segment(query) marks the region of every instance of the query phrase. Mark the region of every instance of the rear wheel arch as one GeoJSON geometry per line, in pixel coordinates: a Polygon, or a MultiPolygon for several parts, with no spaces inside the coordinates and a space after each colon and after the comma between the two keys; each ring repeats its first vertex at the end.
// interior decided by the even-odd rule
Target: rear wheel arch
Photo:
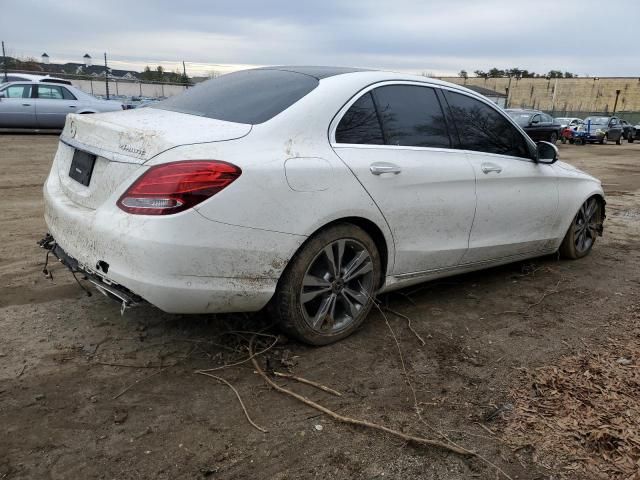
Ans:
{"type": "Polygon", "coordinates": [[[379,288],[383,285],[387,273],[390,269],[389,260],[390,262],[390,251],[388,243],[382,230],[376,223],[363,217],[352,216],[350,217],[342,217],[331,221],[319,227],[312,233],[308,237],[296,250],[291,257],[292,259],[305,246],[308,241],[330,227],[340,224],[346,224],[353,225],[360,228],[371,237],[379,253],[381,261],[381,272],[379,282],[379,288]]]}

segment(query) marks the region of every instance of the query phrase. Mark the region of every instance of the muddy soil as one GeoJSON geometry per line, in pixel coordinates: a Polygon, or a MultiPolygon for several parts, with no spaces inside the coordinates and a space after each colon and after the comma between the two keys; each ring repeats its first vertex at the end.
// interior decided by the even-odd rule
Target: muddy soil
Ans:
{"type": "MultiPolygon", "coordinates": [[[[201,478],[465,479],[505,477],[487,463],[441,450],[412,445],[388,435],[340,424],[266,386],[248,363],[214,372],[234,384],[254,421],[269,432],[256,431],[247,421],[230,387],[193,372],[243,359],[249,334],[236,332],[261,330],[267,321],[261,316],[170,316],[148,306],[120,315],[118,306],[97,293],[88,298],[65,269],[54,264],[50,280],[41,275],[44,253],[34,243],[45,234],[41,189],[57,144],[56,135],[0,135],[0,478],[196,479],[201,478]]],[[[608,196],[606,231],[589,257],[578,261],[562,261],[552,256],[413,287],[382,298],[389,309],[407,316],[425,343],[423,347],[404,320],[389,311],[372,313],[359,333],[335,345],[312,349],[283,339],[268,354],[272,368],[290,371],[341,391],[340,398],[288,380],[279,382],[340,413],[383,424],[413,434],[433,438],[444,436],[480,454],[515,479],[557,478],[535,446],[515,452],[502,434],[502,417],[508,414],[509,390],[520,383],[523,370],[552,364],[561,356],[612,338],[624,337],[629,308],[638,301],[640,278],[640,143],[620,145],[560,146],[562,158],[602,179],[608,196]],[[414,386],[424,422],[418,420],[407,378],[414,386]],[[404,357],[406,378],[390,328],[396,335],[404,357]]]]}

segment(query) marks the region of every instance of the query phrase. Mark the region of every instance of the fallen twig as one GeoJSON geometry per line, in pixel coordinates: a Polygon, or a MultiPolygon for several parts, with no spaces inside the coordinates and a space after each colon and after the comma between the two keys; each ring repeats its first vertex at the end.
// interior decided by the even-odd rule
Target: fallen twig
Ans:
{"type": "Polygon", "coordinates": [[[102,362],[98,361],[96,362],[91,362],[94,364],[105,366],[140,369],[151,368],[167,368],[173,366],[175,366],[178,362],[168,365],[146,365],[126,364],[107,362],[102,362]]]}
{"type": "Polygon", "coordinates": [[[280,386],[267,376],[257,362],[253,353],[253,349],[252,342],[250,342],[249,349],[251,362],[258,373],[272,388],[293,398],[308,406],[321,412],[340,422],[382,431],[412,443],[432,446],[451,451],[466,456],[475,455],[467,450],[449,445],[439,441],[408,435],[397,430],[370,422],[341,415],[301,395],[280,386]]]}
{"type": "Polygon", "coordinates": [[[291,379],[314,387],[331,394],[340,397],[343,395],[341,393],[331,388],[326,386],[304,378],[291,374],[273,371],[273,375],[283,378],[291,379]]]}
{"type": "Polygon", "coordinates": [[[551,295],[563,292],[565,290],[559,290],[558,288],[563,279],[562,279],[557,282],[555,289],[544,293],[538,301],[534,303],[528,305],[527,308],[522,311],[510,310],[497,313],[497,315],[510,314],[519,314],[523,315],[527,313],[530,309],[542,303],[545,299],[547,297],[551,295]]]}
{"type": "Polygon", "coordinates": [[[164,367],[148,376],[137,380],[133,383],[128,386],[115,396],[111,400],[116,400],[127,392],[132,388],[139,384],[140,383],[147,381],[153,377],[164,371],[174,365],[170,365],[166,367],[164,367]]]}
{"type": "Polygon", "coordinates": [[[213,378],[218,381],[228,386],[235,394],[238,400],[248,422],[255,428],[260,431],[265,433],[269,431],[259,426],[251,419],[245,406],[237,390],[231,383],[224,379],[215,375],[208,373],[204,371],[196,371],[195,373],[213,378]]]}
{"type": "Polygon", "coordinates": [[[189,358],[195,349],[195,347],[193,347],[186,356],[172,364],[165,366],[159,366],[159,370],[147,376],[137,380],[133,383],[128,386],[115,396],[111,400],[116,400],[138,384],[145,382],[168,369],[177,365],[185,360],[189,358]]]}
{"type": "Polygon", "coordinates": [[[426,343],[416,330],[412,327],[411,320],[408,316],[405,315],[395,311],[387,307],[381,307],[386,310],[390,313],[406,320],[407,324],[407,326],[409,329],[420,342],[423,346],[427,345],[426,344],[426,343]]]}
{"type": "MultiPolygon", "coordinates": [[[[278,337],[270,334],[266,334],[258,332],[243,332],[226,332],[229,333],[251,333],[254,335],[268,336],[273,338],[273,342],[269,346],[258,352],[252,355],[262,355],[274,347],[278,341],[278,337]]],[[[198,370],[198,372],[211,372],[220,370],[231,367],[240,365],[245,363],[251,360],[252,356],[250,356],[242,360],[233,363],[220,366],[208,369],[198,370]]]]}

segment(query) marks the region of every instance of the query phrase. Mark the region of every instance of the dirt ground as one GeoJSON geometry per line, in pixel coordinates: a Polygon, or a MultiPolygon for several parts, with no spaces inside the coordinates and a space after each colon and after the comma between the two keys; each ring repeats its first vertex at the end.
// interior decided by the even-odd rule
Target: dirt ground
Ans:
{"type": "MultiPolygon", "coordinates": [[[[385,434],[340,424],[266,386],[248,363],[214,372],[235,385],[252,419],[269,433],[258,432],[247,421],[230,387],[193,372],[245,359],[247,332],[264,328],[263,316],[175,316],[145,306],[120,315],[119,306],[98,294],[88,298],[61,265],[52,266],[53,280],[42,276],[44,253],[35,244],[45,233],[41,189],[57,145],[56,135],[4,135],[0,138],[0,478],[49,478],[158,479],[239,478],[428,479],[509,478],[483,460],[407,443],[385,434]]],[[[425,422],[418,420],[394,339],[381,312],[373,312],[359,333],[335,345],[313,349],[283,339],[269,352],[270,366],[306,377],[343,392],[340,398],[286,379],[278,382],[345,415],[380,423],[416,435],[440,439],[441,435],[479,454],[514,479],[553,479],[560,474],[534,445],[519,449],[504,435],[512,390],[520,388],[525,370],[554,365],[560,358],[626,335],[631,329],[630,309],[637,308],[640,279],[640,143],[620,145],[560,146],[562,158],[602,179],[608,199],[605,233],[587,259],[563,262],[552,256],[413,287],[381,299],[388,308],[409,317],[425,343],[424,347],[409,329],[405,319],[386,311],[389,326],[396,335],[425,422]]]]}

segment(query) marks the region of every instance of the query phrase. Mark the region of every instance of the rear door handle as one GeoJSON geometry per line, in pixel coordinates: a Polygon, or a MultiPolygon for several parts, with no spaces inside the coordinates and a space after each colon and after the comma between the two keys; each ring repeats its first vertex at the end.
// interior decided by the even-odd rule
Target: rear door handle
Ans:
{"type": "Polygon", "coordinates": [[[483,163],[481,166],[483,173],[488,174],[492,172],[499,173],[501,173],[502,169],[502,167],[498,165],[491,163],[483,163]]]}
{"type": "Polygon", "coordinates": [[[385,162],[375,162],[370,165],[370,170],[373,175],[381,175],[386,173],[399,174],[402,170],[400,166],[391,163],[385,162]]]}
{"type": "Polygon", "coordinates": [[[69,105],[69,108],[76,108],[76,106],[74,105],[69,105]]]}
{"type": "Polygon", "coordinates": [[[25,107],[31,106],[31,104],[25,103],[23,103],[22,106],[27,106],[25,107]]]}

